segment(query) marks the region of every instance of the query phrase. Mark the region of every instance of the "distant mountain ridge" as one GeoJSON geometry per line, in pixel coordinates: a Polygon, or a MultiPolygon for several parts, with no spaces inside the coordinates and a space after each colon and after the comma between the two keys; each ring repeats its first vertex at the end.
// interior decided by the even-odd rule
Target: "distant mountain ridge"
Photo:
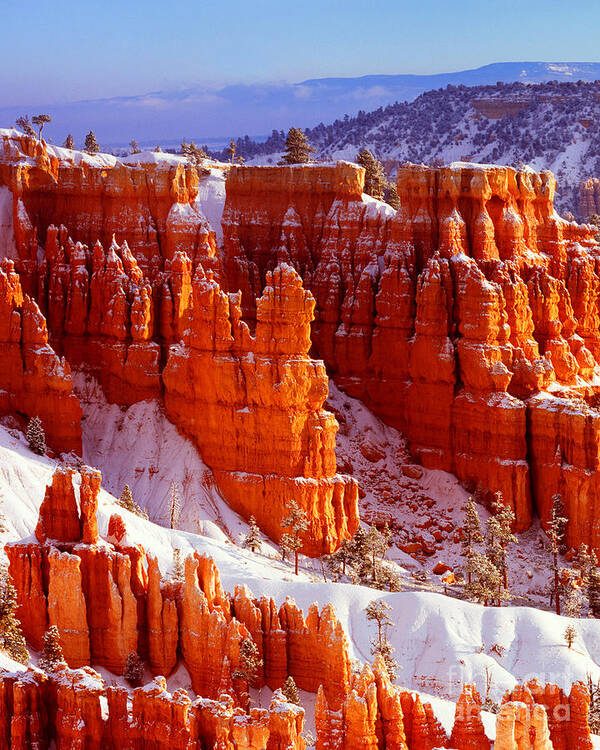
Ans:
{"type": "Polygon", "coordinates": [[[171,143],[181,140],[223,139],[244,134],[266,133],[293,125],[308,127],[390,104],[397,101],[411,101],[424,92],[451,84],[468,86],[491,85],[498,81],[532,83],[551,80],[564,81],[592,81],[600,79],[600,62],[506,62],[490,64],[471,70],[428,75],[405,74],[393,75],[369,75],[352,78],[324,78],[307,80],[297,83],[235,84],[218,89],[196,86],[174,91],[160,91],[134,96],[81,101],[38,108],[34,106],[0,107],[0,125],[9,126],[19,114],[44,110],[54,118],[44,133],[60,144],[70,131],[79,145],[88,130],[93,129],[103,147],[125,145],[132,137],[142,144],[171,143]]]}

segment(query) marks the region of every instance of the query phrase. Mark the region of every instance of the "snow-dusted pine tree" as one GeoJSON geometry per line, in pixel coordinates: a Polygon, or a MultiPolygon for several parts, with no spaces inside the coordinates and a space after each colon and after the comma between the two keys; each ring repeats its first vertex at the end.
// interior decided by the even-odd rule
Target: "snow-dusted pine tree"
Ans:
{"type": "Polygon", "coordinates": [[[121,507],[133,513],[146,520],[148,520],[148,515],[146,511],[142,509],[134,499],[130,488],[128,484],[126,484],[117,503],[121,507]]]}
{"type": "Polygon", "coordinates": [[[314,152],[302,130],[294,127],[289,129],[285,144],[285,152],[282,157],[280,164],[296,164],[309,163],[311,160],[311,154],[314,152]]]}
{"type": "Polygon", "coordinates": [[[52,120],[51,116],[47,114],[37,114],[32,119],[32,124],[38,128],[38,140],[41,141],[42,131],[45,125],[52,120]]]}
{"type": "Polygon", "coordinates": [[[471,583],[472,571],[472,566],[469,565],[475,553],[474,545],[483,541],[483,537],[481,531],[481,521],[474,502],[471,496],[463,508],[464,514],[462,528],[462,534],[461,541],[462,553],[466,561],[468,583],[471,583]]]}
{"type": "Polygon", "coordinates": [[[174,480],[171,484],[171,489],[169,503],[169,520],[171,529],[176,529],[179,522],[181,511],[181,502],[178,485],[174,480]]]}
{"type": "Polygon", "coordinates": [[[29,659],[29,654],[19,621],[16,616],[17,602],[17,594],[11,578],[6,568],[1,566],[0,571],[0,645],[13,660],[26,664],[29,659]]]}
{"type": "Polygon", "coordinates": [[[240,697],[245,701],[247,712],[250,707],[250,701],[249,688],[260,676],[263,666],[263,661],[260,655],[258,648],[254,642],[250,637],[244,637],[240,644],[238,669],[233,672],[233,678],[243,681],[243,693],[240,697]]]}
{"type": "Polygon", "coordinates": [[[393,608],[382,600],[371,601],[365,610],[368,621],[372,621],[377,624],[378,632],[377,638],[371,641],[371,653],[374,657],[381,656],[385,664],[389,677],[393,681],[396,677],[399,664],[393,659],[393,654],[395,650],[391,645],[388,639],[388,628],[394,626],[389,614],[393,608]]]}
{"type": "Polygon", "coordinates": [[[45,633],[43,637],[43,651],[38,664],[39,668],[46,672],[54,671],[59,664],[66,664],[60,641],[60,635],[57,627],[53,624],[45,633]]]}
{"type": "Polygon", "coordinates": [[[290,674],[287,678],[283,686],[282,691],[287,701],[296,705],[300,705],[300,700],[297,686],[292,676],[290,674]]]}
{"type": "Polygon", "coordinates": [[[379,200],[383,199],[385,187],[387,183],[382,163],[374,157],[370,150],[365,148],[360,151],[356,158],[356,162],[365,169],[365,173],[364,192],[369,195],[379,200]]]}
{"type": "Polygon", "coordinates": [[[45,434],[41,420],[37,415],[29,420],[26,436],[30,449],[35,453],[39,455],[44,455],[46,452],[46,447],[45,434]]]}
{"type": "Polygon", "coordinates": [[[144,672],[144,662],[135,651],[131,651],[127,657],[124,675],[126,680],[133,686],[136,687],[142,684],[144,672]]]}
{"type": "Polygon", "coordinates": [[[242,546],[249,549],[253,552],[259,552],[262,545],[261,535],[255,517],[252,515],[249,520],[249,529],[243,541],[242,546]]]}
{"type": "Polygon", "coordinates": [[[301,537],[309,527],[308,517],[305,511],[299,507],[296,501],[292,500],[285,505],[289,514],[282,522],[282,526],[289,530],[281,537],[287,537],[285,544],[287,548],[294,553],[295,567],[295,574],[298,575],[298,559],[299,551],[302,545],[302,541],[301,537]]]}
{"type": "Polygon", "coordinates": [[[178,547],[173,550],[173,580],[180,582],[184,581],[185,577],[185,570],[184,559],[182,558],[181,551],[178,547]]]}
{"type": "Polygon", "coordinates": [[[85,138],[85,144],[84,151],[89,154],[94,154],[100,152],[100,147],[96,139],[94,132],[91,129],[85,138]]]}

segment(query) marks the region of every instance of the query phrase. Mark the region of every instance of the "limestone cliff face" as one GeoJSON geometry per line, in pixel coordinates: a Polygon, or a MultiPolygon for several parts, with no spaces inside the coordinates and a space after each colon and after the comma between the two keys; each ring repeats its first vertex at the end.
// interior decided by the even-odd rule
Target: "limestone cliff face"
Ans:
{"type": "Polygon", "coordinates": [[[27,640],[38,650],[42,647],[44,633],[48,626],[55,625],[58,629],[68,665],[77,667],[92,663],[103,666],[118,674],[123,674],[128,654],[138,648],[138,616],[130,556],[99,543],[96,522],[97,498],[100,485],[100,473],[85,467],[81,471],[82,478],[78,505],[72,481],[73,470],[58,468],[42,502],[36,533],[37,543],[15,543],[6,545],[10,571],[17,589],[18,613],[27,640]]]}
{"type": "Polygon", "coordinates": [[[35,301],[23,293],[19,278],[15,272],[13,262],[8,260],[0,260],[0,352],[2,363],[0,370],[0,414],[15,412],[30,418],[38,415],[42,422],[48,442],[52,447],[60,451],[81,453],[81,408],[73,390],[69,364],[58,356],[49,344],[46,322],[35,301]]]}
{"type": "Polygon", "coordinates": [[[140,400],[160,397],[160,349],[157,320],[157,306],[153,298],[153,286],[146,281],[126,242],[120,248],[113,239],[106,252],[98,241],[92,248],[72,241],[65,228],[48,228],[43,261],[38,270],[38,298],[46,315],[53,340],[75,368],[86,364],[100,381],[109,400],[128,405],[140,400]]]}
{"type": "Polygon", "coordinates": [[[172,346],[163,376],[167,416],[193,438],[232,507],[247,517],[253,514],[269,536],[278,541],[284,530],[281,523],[288,513],[286,502],[293,498],[309,517],[310,527],[304,538],[303,551],[312,555],[334,549],[353,534],[358,524],[356,480],[336,474],[335,441],[337,423],[333,414],[322,409],[327,393],[327,376],[323,363],[309,358],[310,328],[315,298],[303,289],[300,277],[291,267],[283,263],[267,276],[265,290],[256,303],[257,317],[254,337],[241,319],[240,297],[223,293],[214,279],[199,266],[194,278],[189,313],[189,327],[184,333],[183,344],[172,346]]]}
{"type": "Polygon", "coordinates": [[[19,270],[27,277],[30,270],[27,261],[34,262],[37,252],[37,239],[43,239],[49,226],[66,225],[74,241],[92,246],[98,241],[105,247],[110,247],[114,235],[120,244],[126,241],[145,274],[151,277],[163,269],[165,261],[173,258],[177,251],[184,251],[195,261],[217,267],[215,234],[195,205],[200,177],[192,166],[167,162],[125,164],[109,156],[90,157],[78,155],[76,162],[66,156],[69,152],[62,152],[60,159],[49,153],[45,143],[23,136],[2,136],[0,147],[0,184],[9,187],[13,197],[13,223],[18,251],[24,263],[19,270]]]}
{"type": "Polygon", "coordinates": [[[495,750],[555,750],[550,738],[547,716],[542,706],[538,705],[529,706],[523,702],[505,702],[501,707],[496,724],[495,750]]]}
{"type": "Polygon", "coordinates": [[[587,406],[596,390],[600,331],[598,252],[591,227],[563,221],[553,210],[555,182],[551,174],[463,164],[440,168],[408,166],[398,173],[399,212],[360,197],[362,175],[358,167],[340,163],[334,167],[286,168],[235,168],[230,172],[223,223],[226,278],[230,288],[246,291],[244,313],[255,315],[251,300],[269,273],[281,259],[294,265],[317,300],[313,342],[337,383],[407,435],[412,452],[427,466],[452,471],[470,488],[500,493],[516,512],[518,529],[528,528],[535,505],[545,521],[553,493],[561,493],[570,517],[569,543],[600,545],[594,522],[596,501],[597,411],[587,406]]]}
{"type": "MultiPolygon", "coordinates": [[[[540,707],[545,711],[547,721],[542,723],[548,728],[551,745],[555,750],[590,750],[593,746],[588,722],[590,697],[584,683],[574,683],[568,697],[558,686],[550,684],[542,685],[532,679],[529,683],[519,686],[504,696],[504,704],[516,701],[526,706],[532,721],[537,714],[536,710],[540,707]]],[[[508,720],[505,710],[505,720],[508,720]]]]}

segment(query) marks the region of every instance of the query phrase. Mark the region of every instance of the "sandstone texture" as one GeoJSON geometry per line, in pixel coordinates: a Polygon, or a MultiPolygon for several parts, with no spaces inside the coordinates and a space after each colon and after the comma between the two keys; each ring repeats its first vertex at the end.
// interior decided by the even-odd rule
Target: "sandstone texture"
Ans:
{"type": "MultiPolygon", "coordinates": [[[[167,203],[176,215],[190,211],[197,191],[197,175],[179,166],[105,164],[99,156],[75,165],[49,156],[45,145],[25,139],[3,137],[0,177],[13,195],[13,220],[18,256],[15,265],[45,314],[52,344],[71,366],[89,370],[100,382],[109,401],[126,406],[148,398],[164,399],[168,417],[195,442],[230,505],[246,517],[254,515],[262,530],[278,542],[291,500],[308,513],[310,527],[304,535],[302,552],[315,555],[333,551],[358,528],[357,481],[337,473],[335,453],[336,419],[322,407],[329,390],[324,364],[309,357],[315,301],[291,266],[283,264],[274,271],[255,306],[260,312],[254,333],[241,319],[240,296],[224,294],[214,276],[220,272],[213,232],[204,233],[201,248],[189,245],[191,229],[182,227],[177,240],[167,232],[141,238],[132,229],[147,222],[146,209],[155,219],[167,203]],[[118,195],[121,199],[122,231],[116,232],[118,195]],[[161,198],[138,189],[143,179],[161,198]],[[37,245],[43,236],[46,240],[41,253],[37,245]],[[75,195],[86,194],[80,206],[75,195]]],[[[4,411],[15,411],[19,405],[5,397],[4,411]]],[[[45,319],[37,312],[37,326],[45,337],[45,319]]],[[[19,283],[11,268],[11,283],[19,283]]],[[[61,419],[62,431],[70,426],[61,419]]]]}
{"type": "Polygon", "coordinates": [[[123,688],[105,686],[99,674],[89,667],[75,670],[61,666],[49,676],[33,670],[17,673],[0,672],[0,745],[4,748],[86,748],[97,750],[186,750],[205,747],[237,748],[244,750],[304,750],[305,744],[302,735],[304,710],[285,701],[280,693],[276,692],[268,709],[255,708],[248,714],[238,708],[225,695],[219,702],[202,698],[191,699],[183,689],[168,693],[165,678],[158,677],[148,685],[130,692],[123,688]]]}
{"type": "Polygon", "coordinates": [[[180,344],[172,345],[163,375],[166,412],[170,419],[193,437],[231,506],[246,517],[253,515],[268,535],[277,541],[285,530],[281,523],[289,513],[287,506],[292,498],[308,515],[310,526],[303,539],[303,551],[313,555],[336,549],[340,542],[352,536],[358,525],[357,481],[336,473],[335,436],[338,426],[334,416],[322,408],[329,388],[324,364],[309,357],[311,322],[315,305],[313,296],[303,289],[299,275],[287,264],[282,264],[267,275],[265,290],[257,302],[256,328],[253,337],[242,319],[239,295],[226,295],[213,278],[199,266],[193,281],[188,327],[180,344]]]}

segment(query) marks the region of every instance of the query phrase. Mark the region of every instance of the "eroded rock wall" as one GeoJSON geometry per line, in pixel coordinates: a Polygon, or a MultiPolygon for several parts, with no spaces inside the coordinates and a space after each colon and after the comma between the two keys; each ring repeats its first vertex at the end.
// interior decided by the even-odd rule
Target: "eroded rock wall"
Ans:
{"type": "Polygon", "coordinates": [[[35,650],[42,650],[44,632],[54,624],[58,629],[66,661],[71,668],[98,664],[117,674],[123,674],[128,655],[136,650],[147,662],[152,674],[170,676],[182,659],[190,675],[194,692],[214,701],[224,693],[240,704],[248,686],[236,675],[240,667],[240,644],[244,638],[253,638],[265,662],[255,684],[278,689],[290,674],[301,688],[315,693],[321,684],[333,706],[339,704],[349,690],[350,666],[348,641],[331,605],[320,612],[314,604],[306,615],[288,598],[278,609],[272,599],[255,600],[245,587],[238,588],[233,596],[224,592],[214,560],[196,553],[185,560],[185,580],[163,579],[157,561],[138,547],[122,546],[114,534],[117,525],[113,514],[109,528],[110,541],[99,538],[96,521],[97,499],[101,480],[100,473],[83,466],[79,491],[74,486],[74,470],[61,468],[56,471],[42,503],[36,531],[36,541],[6,544],[10,572],[17,591],[18,613],[26,638],[35,650]]]}
{"type": "Polygon", "coordinates": [[[226,295],[211,275],[199,267],[193,280],[188,329],[184,333],[182,344],[172,346],[163,376],[166,412],[170,419],[194,439],[229,503],[246,518],[253,514],[261,528],[277,542],[285,531],[281,521],[289,514],[288,505],[292,499],[306,512],[311,526],[303,537],[303,552],[313,555],[333,550],[354,533],[358,525],[357,482],[350,477],[336,474],[335,435],[338,426],[334,416],[322,408],[329,388],[324,363],[309,358],[310,326],[315,305],[313,296],[303,288],[299,275],[288,264],[280,264],[267,278],[264,292],[257,302],[257,318],[254,336],[242,320],[239,295],[226,295]]]}
{"type": "Polygon", "coordinates": [[[19,277],[15,271],[13,261],[2,259],[0,263],[0,354],[2,362],[0,369],[0,414],[15,412],[27,418],[39,416],[49,444],[58,451],[81,453],[81,407],[74,393],[69,364],[65,359],[60,359],[49,344],[46,322],[35,301],[23,293],[19,277]]]}
{"type": "Polygon", "coordinates": [[[0,671],[0,745],[5,748],[88,748],[96,750],[123,750],[135,748],[153,750],[187,750],[194,747],[235,747],[241,750],[305,750],[302,734],[305,710],[287,702],[279,691],[275,693],[268,709],[253,708],[249,714],[234,706],[232,700],[224,695],[219,701],[202,698],[191,700],[185,689],[168,693],[165,678],[158,677],[149,685],[129,691],[123,688],[105,686],[99,674],[88,667],[76,670],[60,667],[49,676],[34,670],[14,674],[0,671]]]}
{"type": "Polygon", "coordinates": [[[114,236],[120,245],[126,241],[147,277],[154,277],[178,251],[183,251],[192,259],[218,269],[215,234],[195,203],[200,176],[195,168],[185,164],[159,160],[153,163],[124,163],[108,155],[91,156],[62,149],[59,156],[43,142],[15,133],[2,136],[0,144],[0,183],[7,186],[13,197],[13,224],[17,248],[21,261],[20,269],[26,284],[34,281],[38,240],[43,240],[50,225],[66,225],[74,241],[92,246],[97,242],[109,248],[114,236]]]}
{"type": "Polygon", "coordinates": [[[412,453],[427,466],[454,472],[468,487],[485,494],[499,491],[516,512],[518,530],[529,526],[535,505],[547,521],[552,494],[561,493],[571,520],[567,537],[572,547],[584,542],[600,548],[596,526],[598,440],[596,433],[597,410],[590,408],[597,390],[600,317],[598,303],[600,257],[593,227],[566,222],[553,211],[555,180],[549,172],[460,164],[437,168],[406,166],[398,174],[399,211],[362,196],[361,168],[342,163],[335,166],[280,168],[233,168],[229,177],[223,224],[226,280],[231,289],[247,290],[244,312],[253,317],[252,297],[276,264],[284,260],[295,267],[317,300],[313,341],[335,381],[350,394],[362,399],[383,419],[406,433],[412,453]]]}

